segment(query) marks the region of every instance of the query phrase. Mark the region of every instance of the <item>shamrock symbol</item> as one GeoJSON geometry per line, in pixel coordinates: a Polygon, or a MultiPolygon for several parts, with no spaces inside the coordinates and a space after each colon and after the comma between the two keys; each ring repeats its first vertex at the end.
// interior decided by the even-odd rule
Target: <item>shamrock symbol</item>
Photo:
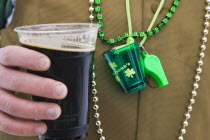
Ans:
{"type": "Polygon", "coordinates": [[[113,63],[111,62],[109,62],[109,66],[113,69],[115,69],[117,66],[114,61],[113,63]]]}
{"type": "Polygon", "coordinates": [[[128,68],[125,72],[126,76],[129,77],[133,78],[133,75],[136,73],[133,68],[131,69],[128,68]]]}

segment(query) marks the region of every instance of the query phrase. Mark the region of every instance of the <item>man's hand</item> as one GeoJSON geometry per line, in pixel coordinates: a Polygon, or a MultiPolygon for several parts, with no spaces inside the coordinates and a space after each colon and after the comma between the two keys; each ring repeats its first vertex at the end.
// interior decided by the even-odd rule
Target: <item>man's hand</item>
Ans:
{"type": "Polygon", "coordinates": [[[47,131],[47,127],[45,123],[41,122],[31,121],[26,121],[14,119],[13,115],[14,116],[31,119],[45,119],[52,120],[56,119],[60,116],[61,112],[59,105],[52,103],[38,102],[22,99],[15,96],[11,91],[20,92],[37,96],[40,96],[55,99],[62,99],[66,97],[67,93],[67,87],[61,82],[50,79],[11,69],[11,67],[17,67],[24,68],[37,71],[43,71],[47,70],[50,66],[50,61],[48,57],[38,52],[21,47],[17,46],[8,46],[0,49],[0,131],[15,135],[22,136],[35,136],[43,134],[47,131]]]}

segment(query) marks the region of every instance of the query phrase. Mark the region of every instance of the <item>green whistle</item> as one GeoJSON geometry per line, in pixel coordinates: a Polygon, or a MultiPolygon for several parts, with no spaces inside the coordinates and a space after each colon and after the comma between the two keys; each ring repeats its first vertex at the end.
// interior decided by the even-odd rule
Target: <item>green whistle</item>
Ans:
{"type": "Polygon", "coordinates": [[[162,87],[167,85],[169,84],[164,71],[160,61],[158,57],[154,55],[149,55],[147,51],[143,51],[142,54],[144,56],[143,60],[145,68],[145,73],[147,74],[153,78],[154,78],[154,79],[158,85],[158,87],[162,87]]]}

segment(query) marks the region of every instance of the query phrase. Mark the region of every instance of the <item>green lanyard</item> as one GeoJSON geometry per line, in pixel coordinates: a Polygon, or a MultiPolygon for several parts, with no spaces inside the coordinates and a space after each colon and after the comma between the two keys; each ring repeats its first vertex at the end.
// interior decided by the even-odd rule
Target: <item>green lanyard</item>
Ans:
{"type": "MultiPolygon", "coordinates": [[[[149,53],[144,49],[142,53],[143,58],[143,62],[145,71],[145,73],[153,78],[157,82],[158,86],[158,87],[162,87],[167,85],[169,84],[162,66],[160,61],[158,57],[154,55],[149,55],[149,53]]],[[[126,10],[127,18],[128,22],[129,36],[127,40],[127,44],[134,42],[134,40],[132,36],[132,23],[130,11],[130,5],[129,0],[126,0],[126,10]]],[[[157,10],[147,30],[147,31],[151,30],[151,29],[155,22],[165,1],[166,0],[161,0],[161,1],[157,10]]],[[[142,45],[144,44],[147,39],[145,36],[139,44],[140,47],[144,47],[142,45]]]]}
{"type": "MultiPolygon", "coordinates": [[[[157,19],[162,8],[165,2],[165,0],[161,0],[158,8],[149,26],[147,30],[147,31],[151,30],[154,24],[157,19]]],[[[148,37],[149,36],[145,36],[140,43],[140,46],[144,46],[143,45],[147,39],[148,37]]]]}
{"type": "MultiPolygon", "coordinates": [[[[130,42],[134,41],[132,37],[132,22],[131,18],[130,5],[130,0],[126,0],[126,12],[128,23],[129,35],[129,39],[128,37],[127,43],[132,43],[130,42]]],[[[165,0],[161,0],[157,10],[156,13],[155,13],[153,18],[147,30],[147,31],[151,30],[154,24],[157,19],[160,12],[165,2],[165,0]]],[[[143,45],[147,39],[147,36],[145,36],[139,44],[141,48],[142,45],[143,47],[143,45]]]]}

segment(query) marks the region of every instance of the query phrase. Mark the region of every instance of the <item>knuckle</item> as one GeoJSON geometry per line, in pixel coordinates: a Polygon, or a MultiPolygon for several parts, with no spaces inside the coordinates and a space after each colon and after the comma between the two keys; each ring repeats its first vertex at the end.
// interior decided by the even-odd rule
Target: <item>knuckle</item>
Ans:
{"type": "Polygon", "coordinates": [[[42,86],[43,84],[42,89],[43,87],[42,91],[44,89],[48,89],[53,90],[56,84],[58,84],[58,82],[56,82],[53,80],[49,78],[44,79],[46,80],[43,80],[42,86]]]}
{"type": "Polygon", "coordinates": [[[16,133],[18,133],[15,135],[24,136],[26,135],[26,133],[23,127],[20,127],[18,128],[16,133]]]}
{"type": "Polygon", "coordinates": [[[32,117],[35,119],[39,119],[41,115],[41,110],[39,106],[35,106],[32,113],[32,117]]]}
{"type": "Polygon", "coordinates": [[[0,129],[1,131],[5,131],[8,132],[10,128],[8,122],[6,121],[1,121],[0,124],[0,129]]]}
{"type": "Polygon", "coordinates": [[[11,61],[11,57],[14,51],[12,51],[16,48],[13,46],[9,46],[2,48],[0,51],[0,61],[4,64],[6,64],[10,62],[11,61]]]}
{"type": "Polygon", "coordinates": [[[12,75],[10,78],[10,80],[8,81],[11,88],[12,89],[14,90],[19,88],[21,83],[17,81],[19,80],[17,79],[16,75],[12,75]]]}
{"type": "Polygon", "coordinates": [[[8,102],[7,100],[3,106],[3,110],[9,114],[16,114],[16,110],[15,107],[9,99],[8,102]]]}
{"type": "Polygon", "coordinates": [[[5,70],[4,65],[3,67],[0,63],[0,80],[2,75],[3,77],[3,74],[5,70]]]}
{"type": "Polygon", "coordinates": [[[7,68],[0,64],[0,77],[1,81],[0,82],[5,83],[3,82],[7,82],[4,80],[7,75],[6,72],[7,74],[7,68]]]}
{"type": "Polygon", "coordinates": [[[45,82],[46,84],[46,86],[53,86],[55,83],[55,81],[49,78],[46,78],[45,82]]]}

